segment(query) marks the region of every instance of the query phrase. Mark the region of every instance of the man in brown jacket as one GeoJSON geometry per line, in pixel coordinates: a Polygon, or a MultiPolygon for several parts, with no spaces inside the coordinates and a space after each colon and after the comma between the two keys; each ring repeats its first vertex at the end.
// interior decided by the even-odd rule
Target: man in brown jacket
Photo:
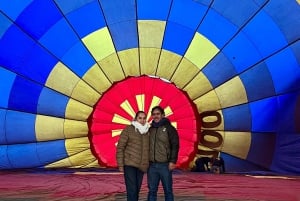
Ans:
{"type": "Polygon", "coordinates": [[[126,188],[127,196],[127,201],[138,201],[140,191],[144,174],[147,170],[149,165],[149,135],[148,130],[150,126],[146,121],[146,114],[142,111],[138,111],[133,122],[124,129],[121,133],[120,138],[118,142],[117,149],[117,155],[116,153],[118,167],[121,172],[124,172],[124,176],[126,188]]]}

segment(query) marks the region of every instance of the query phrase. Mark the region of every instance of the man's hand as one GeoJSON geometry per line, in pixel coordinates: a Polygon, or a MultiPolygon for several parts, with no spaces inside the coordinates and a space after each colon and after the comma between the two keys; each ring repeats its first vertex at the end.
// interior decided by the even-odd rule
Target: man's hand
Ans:
{"type": "Polygon", "coordinates": [[[169,164],[169,170],[171,170],[175,169],[176,165],[175,163],[171,162],[169,164]]]}
{"type": "Polygon", "coordinates": [[[119,171],[122,172],[124,172],[124,167],[119,167],[119,171]]]}

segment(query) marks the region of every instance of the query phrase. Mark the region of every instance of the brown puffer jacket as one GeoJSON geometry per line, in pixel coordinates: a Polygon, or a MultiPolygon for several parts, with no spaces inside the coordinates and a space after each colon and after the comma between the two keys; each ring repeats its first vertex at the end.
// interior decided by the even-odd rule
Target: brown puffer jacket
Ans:
{"type": "Polygon", "coordinates": [[[118,167],[123,167],[124,165],[136,167],[143,171],[144,172],[146,172],[149,166],[149,133],[144,134],[140,134],[140,132],[132,125],[128,125],[122,132],[119,139],[117,147],[117,153],[116,155],[118,167]]]}

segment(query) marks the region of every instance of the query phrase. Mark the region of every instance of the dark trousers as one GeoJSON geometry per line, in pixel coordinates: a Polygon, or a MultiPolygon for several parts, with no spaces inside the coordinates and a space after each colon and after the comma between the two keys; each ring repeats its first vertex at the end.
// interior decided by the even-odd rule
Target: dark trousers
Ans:
{"type": "Polygon", "coordinates": [[[174,201],[173,188],[172,171],[169,170],[169,164],[167,163],[150,163],[147,176],[148,182],[148,186],[149,190],[148,195],[148,201],[156,201],[157,199],[157,193],[160,180],[162,183],[163,188],[165,197],[165,201],[174,201]]]}
{"type": "Polygon", "coordinates": [[[129,166],[124,166],[124,175],[126,188],[127,194],[127,201],[138,201],[139,197],[139,194],[141,187],[144,173],[142,171],[135,167],[129,166]]]}

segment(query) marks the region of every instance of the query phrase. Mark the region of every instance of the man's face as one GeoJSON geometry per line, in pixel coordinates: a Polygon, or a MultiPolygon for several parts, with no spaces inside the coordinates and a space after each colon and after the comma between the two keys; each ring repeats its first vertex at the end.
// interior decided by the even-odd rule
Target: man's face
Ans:
{"type": "Polygon", "coordinates": [[[154,111],[153,109],[152,115],[151,113],[153,121],[157,123],[158,122],[164,117],[162,113],[161,114],[160,110],[156,109],[154,111]]]}

